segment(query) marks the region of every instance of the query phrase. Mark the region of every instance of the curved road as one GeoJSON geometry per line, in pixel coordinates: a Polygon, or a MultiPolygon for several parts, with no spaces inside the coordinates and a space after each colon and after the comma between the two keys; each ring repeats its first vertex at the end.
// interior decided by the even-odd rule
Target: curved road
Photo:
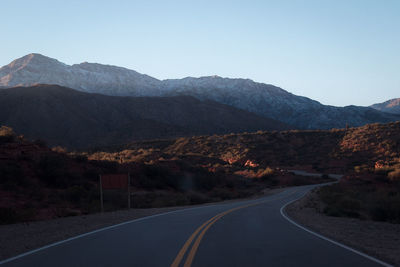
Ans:
{"type": "Polygon", "coordinates": [[[280,210],[287,203],[301,197],[316,185],[289,188],[280,193],[252,200],[190,208],[143,218],[103,229],[40,249],[19,257],[0,262],[5,266],[47,266],[51,267],[74,266],[230,266],[381,266],[379,263],[320,238],[296,226],[283,217],[280,210]]]}

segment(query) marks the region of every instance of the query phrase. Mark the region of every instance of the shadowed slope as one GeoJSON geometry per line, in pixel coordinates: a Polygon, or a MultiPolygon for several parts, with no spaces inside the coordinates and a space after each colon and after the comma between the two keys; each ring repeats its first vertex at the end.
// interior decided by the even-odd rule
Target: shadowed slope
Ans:
{"type": "Polygon", "coordinates": [[[0,90],[0,124],[8,125],[29,138],[38,138],[46,140],[51,145],[60,145],[75,148],[82,148],[95,145],[106,145],[122,143],[137,140],[205,134],[212,134],[264,130],[279,130],[288,128],[285,124],[225,105],[210,101],[201,101],[189,96],[167,97],[119,97],[85,93],[54,85],[38,85],[31,87],[18,87],[0,90]]]}

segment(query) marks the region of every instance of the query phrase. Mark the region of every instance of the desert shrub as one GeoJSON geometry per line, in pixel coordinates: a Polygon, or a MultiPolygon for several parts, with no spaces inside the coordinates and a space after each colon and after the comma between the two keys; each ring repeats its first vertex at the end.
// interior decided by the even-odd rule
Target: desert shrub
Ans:
{"type": "Polygon", "coordinates": [[[389,166],[384,166],[384,167],[376,169],[375,170],[374,172],[377,174],[382,175],[389,175],[387,174],[393,171],[393,168],[389,166]]]}
{"type": "Polygon", "coordinates": [[[74,185],[76,186],[71,187],[66,190],[66,195],[68,200],[74,203],[78,203],[82,200],[81,199],[85,197],[87,193],[87,190],[82,186],[74,185]]]}
{"type": "Polygon", "coordinates": [[[26,179],[22,170],[18,163],[14,162],[1,162],[0,160],[0,184],[2,184],[6,187],[4,188],[13,189],[17,187],[20,186],[28,185],[28,179],[26,179]]]}
{"type": "Polygon", "coordinates": [[[359,201],[350,197],[346,196],[343,197],[338,199],[334,202],[330,202],[329,204],[325,203],[326,205],[324,209],[324,213],[330,216],[342,217],[356,217],[354,218],[360,217],[360,213],[361,205],[359,201]]]}
{"type": "Polygon", "coordinates": [[[12,128],[5,126],[1,126],[0,129],[0,136],[15,136],[15,134],[12,128]]]}
{"type": "Polygon", "coordinates": [[[14,133],[12,128],[5,126],[1,126],[0,129],[0,144],[3,143],[13,142],[14,141],[16,137],[15,133],[14,133]]]}
{"type": "Polygon", "coordinates": [[[319,197],[325,206],[323,210],[324,213],[330,216],[349,217],[365,218],[380,221],[384,221],[396,223],[400,223],[400,183],[383,181],[377,175],[374,179],[341,181],[340,183],[320,188],[317,192],[319,197]],[[377,187],[377,183],[379,183],[380,187],[377,187]]]}
{"type": "Polygon", "coordinates": [[[47,147],[47,145],[46,141],[45,141],[41,139],[37,139],[33,141],[34,144],[38,146],[43,148],[47,147]]]}
{"type": "Polygon", "coordinates": [[[214,198],[221,200],[225,200],[230,199],[237,197],[237,194],[234,192],[226,188],[215,188],[211,193],[210,195],[214,198]]]}
{"type": "Polygon", "coordinates": [[[368,210],[370,215],[373,220],[382,221],[387,221],[395,223],[400,223],[400,194],[397,190],[395,191],[381,191],[375,192],[369,197],[370,201],[368,206],[369,210],[368,210]]]}
{"type": "Polygon", "coordinates": [[[39,178],[43,181],[48,185],[54,187],[64,187],[69,184],[72,178],[68,170],[65,165],[65,157],[58,155],[54,155],[48,154],[50,155],[44,155],[40,158],[37,169],[39,178]]]}
{"type": "Polygon", "coordinates": [[[83,174],[83,177],[88,180],[93,181],[98,181],[99,177],[99,174],[97,170],[93,169],[87,169],[89,170],[85,170],[83,174]]]}
{"type": "Polygon", "coordinates": [[[179,189],[182,182],[183,177],[180,175],[176,175],[168,169],[164,167],[160,166],[149,165],[144,167],[143,171],[138,174],[139,175],[134,176],[132,180],[133,184],[139,187],[152,190],[157,189],[165,189],[170,188],[175,189],[179,189]]]}
{"type": "Polygon", "coordinates": [[[275,170],[269,167],[268,167],[264,169],[261,169],[257,172],[257,176],[261,178],[264,178],[272,176],[275,174],[275,170]]]}
{"type": "Polygon", "coordinates": [[[209,202],[211,200],[207,195],[192,191],[188,193],[188,198],[190,202],[190,204],[199,204],[209,202]]]}
{"type": "Polygon", "coordinates": [[[161,207],[172,206],[189,205],[190,203],[188,196],[182,193],[164,193],[149,192],[142,194],[136,194],[132,196],[131,200],[132,207],[137,208],[146,208],[161,207]]]}
{"type": "Polygon", "coordinates": [[[200,191],[209,191],[216,187],[221,182],[221,178],[220,176],[202,173],[198,173],[193,176],[193,181],[196,189],[200,191]]]}
{"type": "Polygon", "coordinates": [[[34,219],[36,215],[37,212],[34,208],[30,207],[23,208],[18,210],[18,211],[14,208],[4,207],[0,207],[0,224],[10,224],[19,222],[24,221],[29,221],[34,219]]]}
{"type": "Polygon", "coordinates": [[[82,155],[78,155],[74,156],[75,161],[79,163],[86,163],[88,160],[86,156],[82,155]]]}
{"type": "Polygon", "coordinates": [[[16,223],[18,220],[18,216],[16,211],[15,210],[15,209],[3,207],[0,207],[0,224],[7,224],[16,223]]]}
{"type": "Polygon", "coordinates": [[[80,212],[78,210],[74,210],[68,207],[58,206],[54,209],[55,216],[58,217],[63,217],[76,216],[80,215],[80,212]]]}
{"type": "Polygon", "coordinates": [[[50,149],[53,151],[59,153],[67,153],[67,149],[65,147],[57,146],[50,149]]]}
{"type": "Polygon", "coordinates": [[[396,169],[388,173],[388,178],[393,181],[396,180],[400,180],[400,169],[396,169]]]}

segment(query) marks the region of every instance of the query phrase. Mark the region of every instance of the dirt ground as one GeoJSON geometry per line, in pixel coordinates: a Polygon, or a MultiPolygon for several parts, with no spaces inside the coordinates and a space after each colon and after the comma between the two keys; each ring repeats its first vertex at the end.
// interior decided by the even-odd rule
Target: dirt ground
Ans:
{"type": "Polygon", "coordinates": [[[377,258],[388,263],[400,266],[400,224],[394,224],[382,222],[368,221],[363,221],[358,219],[334,217],[327,216],[317,211],[319,203],[315,192],[311,192],[301,199],[287,206],[285,210],[288,215],[294,220],[304,226],[316,232],[347,245],[355,249],[377,258]]]}

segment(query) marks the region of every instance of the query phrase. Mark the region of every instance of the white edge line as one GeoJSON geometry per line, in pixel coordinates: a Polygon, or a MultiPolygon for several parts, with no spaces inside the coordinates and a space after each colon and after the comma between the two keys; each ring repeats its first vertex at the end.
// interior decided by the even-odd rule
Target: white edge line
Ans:
{"type": "MultiPolygon", "coordinates": [[[[18,259],[35,253],[49,248],[81,238],[90,235],[115,228],[128,224],[145,220],[165,215],[186,211],[199,209],[209,207],[224,205],[234,204],[239,202],[233,203],[221,203],[210,205],[205,205],[197,207],[187,208],[161,213],[140,218],[105,227],[92,231],[82,234],[75,236],[59,241],[52,243],[36,249],[31,250],[13,257],[8,258],[0,261],[0,265],[13,261],[18,259]]],[[[279,195],[288,191],[289,190],[285,190],[276,194],[270,195],[265,197],[275,196],[279,195]]],[[[252,202],[260,199],[251,199],[249,200],[244,200],[244,202],[252,202]]]]}
{"type": "Polygon", "coordinates": [[[90,235],[115,228],[128,224],[157,217],[174,213],[176,213],[184,211],[193,210],[206,207],[221,205],[222,204],[214,204],[216,205],[211,205],[191,208],[187,208],[156,214],[128,221],[113,225],[102,228],[82,234],[75,236],[59,241],[49,244],[39,248],[35,249],[29,251],[7,259],[0,261],[0,265],[4,264],[35,253],[52,247],[84,237],[90,235]]]}
{"type": "Polygon", "coordinates": [[[366,258],[377,263],[387,267],[393,267],[393,265],[391,265],[378,259],[368,255],[364,253],[354,249],[348,246],[333,240],[315,232],[297,223],[290,218],[286,215],[284,209],[290,204],[300,199],[306,195],[309,191],[307,191],[302,195],[298,198],[291,201],[290,201],[281,207],[280,212],[283,217],[290,222],[296,226],[307,232],[312,234],[324,240],[334,244],[366,258]]]}

